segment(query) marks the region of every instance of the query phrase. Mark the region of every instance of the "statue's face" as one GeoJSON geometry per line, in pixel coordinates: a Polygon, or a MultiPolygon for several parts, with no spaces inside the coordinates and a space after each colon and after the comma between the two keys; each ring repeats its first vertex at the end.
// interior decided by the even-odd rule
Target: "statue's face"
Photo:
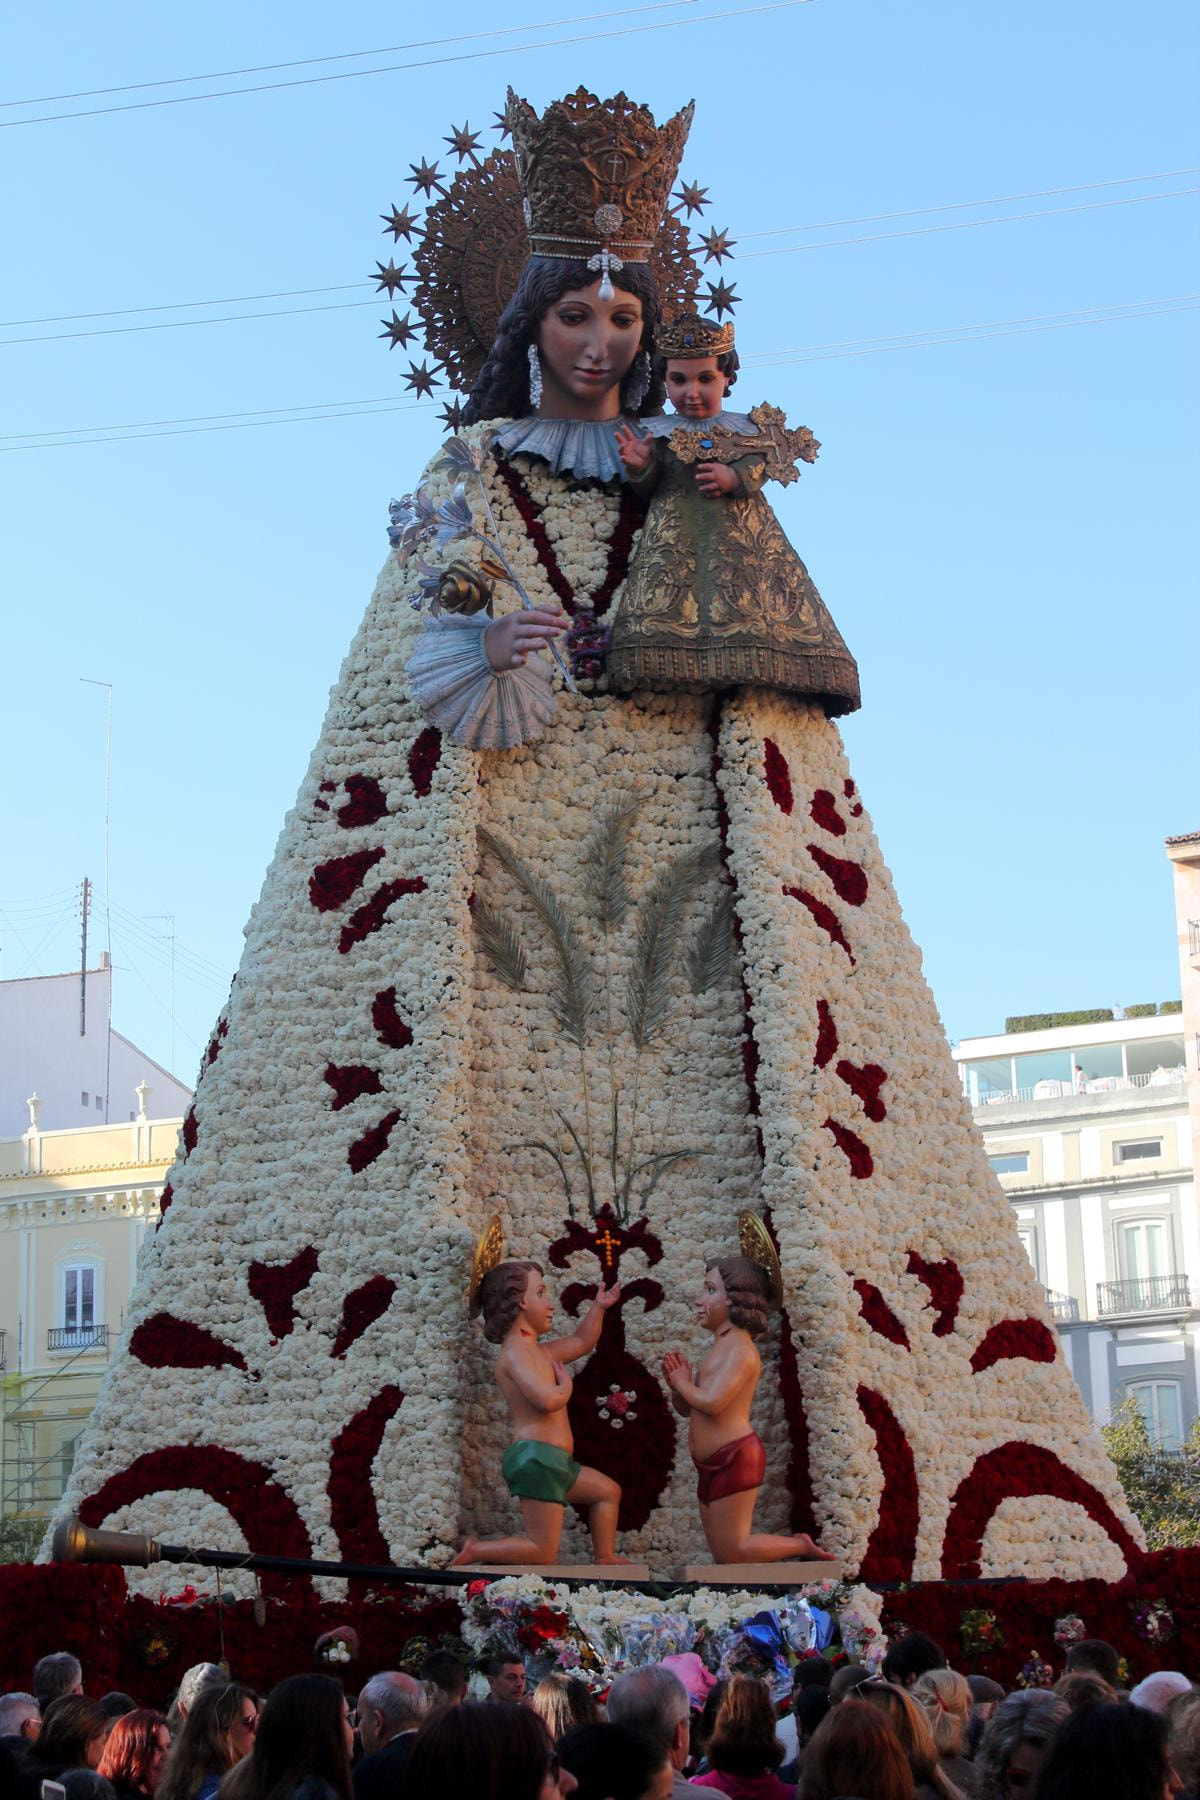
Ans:
{"type": "Polygon", "coordinates": [[[549,1331],[553,1316],[553,1303],[548,1293],[542,1273],[532,1269],[528,1275],[522,1307],[523,1314],[531,1329],[540,1337],[549,1331]]]}
{"type": "Polygon", "coordinates": [[[697,1301],[697,1310],[700,1324],[703,1328],[715,1332],[729,1321],[729,1302],[721,1275],[715,1267],[706,1271],[703,1286],[697,1301]]]}
{"type": "Polygon", "coordinates": [[[539,324],[536,339],[541,360],[543,389],[538,411],[541,416],[582,419],[607,419],[620,413],[620,386],[640,348],[643,324],[642,300],[617,288],[609,301],[599,298],[599,279],[586,289],[569,290],[550,306],[539,324]]]}
{"type": "Polygon", "coordinates": [[[668,399],[674,410],[685,418],[702,418],[714,416],[722,409],[729,378],[719,369],[716,355],[701,358],[669,359],[666,365],[665,379],[668,399]]]}

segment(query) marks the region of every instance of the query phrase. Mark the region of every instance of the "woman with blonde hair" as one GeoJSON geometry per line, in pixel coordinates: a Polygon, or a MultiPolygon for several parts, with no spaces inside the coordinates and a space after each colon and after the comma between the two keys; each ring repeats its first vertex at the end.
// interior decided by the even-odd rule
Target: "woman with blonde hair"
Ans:
{"type": "Polygon", "coordinates": [[[784,1748],[777,1738],[775,1709],[765,1684],[754,1676],[736,1675],[731,1678],[722,1697],[707,1750],[710,1771],[693,1778],[692,1786],[712,1789],[740,1800],[793,1800],[795,1787],[780,1780],[775,1772],[784,1758],[784,1748]]]}
{"type": "Polygon", "coordinates": [[[928,1722],[942,1773],[961,1788],[970,1789],[971,1765],[965,1753],[968,1726],[973,1703],[970,1687],[965,1677],[948,1668],[928,1670],[918,1679],[911,1690],[911,1697],[922,1707],[928,1722]]]}
{"type": "Polygon", "coordinates": [[[859,1698],[883,1713],[904,1750],[913,1778],[915,1800],[967,1800],[963,1789],[943,1771],[932,1733],[924,1711],[905,1689],[884,1681],[876,1681],[862,1686],[858,1692],[859,1698]]]}
{"type": "Polygon", "coordinates": [[[185,1718],[172,1747],[155,1792],[155,1800],[213,1800],[224,1777],[253,1751],[259,1711],[253,1692],[243,1685],[232,1682],[222,1688],[213,1684],[203,1687],[185,1718]]]}
{"type": "Polygon", "coordinates": [[[580,1725],[600,1723],[600,1713],[587,1685],[581,1678],[560,1672],[552,1672],[537,1684],[530,1701],[531,1708],[543,1721],[553,1743],[557,1744],[565,1734],[580,1725]]]}

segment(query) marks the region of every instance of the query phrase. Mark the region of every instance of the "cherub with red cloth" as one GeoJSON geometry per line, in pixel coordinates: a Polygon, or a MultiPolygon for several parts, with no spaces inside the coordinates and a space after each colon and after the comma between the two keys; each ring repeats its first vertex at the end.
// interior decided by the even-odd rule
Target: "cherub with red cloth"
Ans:
{"type": "Polygon", "coordinates": [[[752,1532],[753,1512],[765,1474],[765,1449],[750,1423],[751,1405],[761,1373],[761,1361],[753,1340],[766,1329],[770,1305],[779,1300],[778,1260],[763,1225],[754,1214],[742,1214],[741,1244],[753,1247],[754,1256],[738,1254],[709,1262],[696,1308],[700,1323],[715,1339],[695,1373],[679,1351],[669,1352],[662,1365],[676,1411],[689,1419],[689,1447],[698,1472],[698,1493],[702,1528],[716,1564],[836,1559],[805,1533],[783,1535],[752,1532]]]}

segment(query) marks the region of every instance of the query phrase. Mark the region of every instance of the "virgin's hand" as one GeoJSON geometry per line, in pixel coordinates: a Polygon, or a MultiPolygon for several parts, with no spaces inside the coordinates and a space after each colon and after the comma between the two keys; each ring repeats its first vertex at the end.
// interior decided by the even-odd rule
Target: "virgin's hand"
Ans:
{"type": "Polygon", "coordinates": [[[698,464],[696,470],[696,483],[701,493],[709,497],[715,497],[733,492],[737,486],[737,476],[734,470],[725,464],[713,461],[698,464]]]}
{"type": "Polygon", "coordinates": [[[648,465],[651,455],[650,442],[648,438],[635,432],[632,428],[626,425],[621,425],[616,428],[615,437],[620,457],[625,468],[635,473],[643,471],[648,465]]]}
{"type": "Polygon", "coordinates": [[[546,609],[520,610],[506,615],[488,626],[484,635],[484,647],[490,666],[498,672],[523,667],[530,657],[567,630],[569,622],[565,613],[546,609]]]}

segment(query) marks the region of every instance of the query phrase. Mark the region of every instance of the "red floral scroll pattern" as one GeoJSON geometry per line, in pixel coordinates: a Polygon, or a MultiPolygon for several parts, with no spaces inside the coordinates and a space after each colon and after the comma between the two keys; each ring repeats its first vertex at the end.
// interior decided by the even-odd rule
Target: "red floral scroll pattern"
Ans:
{"type": "Polygon", "coordinates": [[[906,1350],[912,1350],[904,1325],[890,1307],[878,1287],[862,1278],[853,1280],[853,1288],[859,1298],[861,1316],[872,1331],[906,1350]]]}
{"type": "Polygon", "coordinates": [[[398,1386],[390,1385],[382,1389],[367,1406],[354,1415],[333,1440],[327,1492],[331,1507],[331,1520],[344,1561],[383,1564],[390,1563],[390,1552],[381,1528],[372,1483],[372,1469],[387,1426],[398,1411],[405,1396],[398,1386]]]}
{"type": "Polygon", "coordinates": [[[362,1096],[378,1094],[382,1091],[382,1080],[379,1072],[364,1065],[339,1066],[329,1062],[324,1073],[324,1080],[333,1089],[334,1097],[330,1104],[332,1111],[339,1111],[362,1096]]]}
{"type": "Polygon", "coordinates": [[[867,1179],[874,1173],[874,1161],[869,1146],[855,1133],[831,1118],[826,1118],[823,1128],[830,1132],[839,1148],[847,1158],[851,1174],[856,1179],[867,1179]]]}
{"type": "Polygon", "coordinates": [[[857,962],[836,914],[831,907],[807,890],[799,886],[785,885],[783,889],[784,893],[806,907],[819,927],[826,932],[830,940],[845,951],[852,966],[857,962]]]}
{"type": "Polygon", "coordinates": [[[830,881],[842,902],[857,908],[866,902],[869,890],[868,877],[860,865],[851,860],[833,856],[818,845],[807,845],[809,855],[830,881]]]}
{"type": "Polygon", "coordinates": [[[355,774],[347,778],[344,785],[349,798],[335,813],[338,823],[344,829],[372,825],[386,815],[388,808],[385,794],[377,779],[369,775],[355,774]]]}
{"type": "Polygon", "coordinates": [[[841,837],[846,834],[848,827],[838,811],[835,797],[828,789],[816,789],[813,794],[809,810],[814,823],[834,836],[841,837]]]}
{"type": "Polygon", "coordinates": [[[425,892],[426,883],[422,877],[410,878],[398,878],[383,884],[370,899],[355,911],[342,929],[339,940],[339,952],[345,954],[356,944],[382,928],[388,911],[395,901],[406,894],[425,892]]]}
{"type": "Polygon", "coordinates": [[[316,865],[309,879],[309,895],[311,904],[318,910],[324,912],[340,908],[361,885],[370,869],[382,859],[385,853],[383,845],[324,861],[316,865]]]}
{"type": "Polygon", "coordinates": [[[568,614],[574,617],[578,608],[584,604],[597,618],[604,611],[627,572],[633,538],[645,518],[645,503],[628,485],[622,488],[617,520],[609,542],[605,573],[598,587],[584,602],[578,599],[558,560],[542,519],[541,511],[531,497],[519,471],[503,457],[497,457],[496,467],[521,518],[538,560],[552,589],[568,614]]]}
{"type": "Polygon", "coordinates": [[[1102,1528],[1135,1570],[1141,1564],[1143,1552],[1100,1493],[1049,1450],[1026,1442],[1010,1441],[982,1455],[954,1494],[943,1544],[941,1571],[943,1580],[974,1580],[980,1577],[983,1537],[992,1518],[1004,1499],[1045,1496],[1078,1505],[1102,1528]]]}
{"type": "Polygon", "coordinates": [[[306,1288],[318,1268],[318,1253],[314,1247],[308,1245],[287,1263],[251,1262],[246,1283],[250,1293],[262,1308],[268,1327],[276,1341],[290,1334],[294,1327],[296,1315],[295,1299],[306,1288]]]}
{"type": "Polygon", "coordinates": [[[161,1225],[174,1200],[173,1183],[167,1182],[164,1186],[159,1202],[160,1215],[158,1225],[161,1225]]]}
{"type": "Polygon", "coordinates": [[[846,1060],[840,1060],[836,1066],[835,1073],[851,1090],[862,1104],[867,1118],[874,1122],[880,1122],[886,1118],[886,1107],[880,1096],[882,1085],[888,1078],[887,1073],[879,1064],[867,1063],[860,1067],[846,1060]]]}
{"type": "Polygon", "coordinates": [[[854,802],[850,808],[851,814],[854,818],[861,816],[863,811],[862,805],[856,798],[856,784],[852,779],[846,778],[843,783],[843,792],[845,797],[854,802]]]}
{"type": "Polygon", "coordinates": [[[934,1262],[926,1261],[917,1251],[910,1251],[907,1260],[907,1272],[916,1276],[929,1290],[931,1302],[938,1314],[932,1329],[933,1335],[940,1337],[953,1333],[964,1288],[963,1278],[956,1262],[950,1259],[934,1262]]]}
{"type": "MultiPolygon", "coordinates": [[[[114,1512],[154,1493],[196,1488],[225,1507],[237,1523],[251,1551],[308,1559],[311,1555],[311,1542],[299,1512],[287,1492],[273,1480],[267,1467],[216,1445],[170,1446],[145,1453],[80,1504],[79,1517],[84,1524],[98,1528],[114,1512]]],[[[264,1570],[261,1580],[265,1592],[286,1595],[294,1578],[264,1570]]]]}
{"type": "Polygon", "coordinates": [[[413,1031],[398,1012],[396,1001],[396,990],[394,986],[377,993],[372,1004],[372,1022],[378,1038],[385,1046],[393,1048],[405,1048],[413,1042],[413,1031]]]}
{"type": "Polygon", "coordinates": [[[971,1369],[977,1374],[1005,1359],[1022,1359],[1050,1363],[1057,1361],[1058,1349],[1056,1337],[1039,1319],[1029,1318],[1003,1320],[990,1328],[971,1357],[971,1369]]]}
{"type": "Polygon", "coordinates": [[[205,1052],[204,1065],[209,1067],[216,1061],[220,1051],[223,1039],[227,1036],[229,1027],[227,1019],[223,1018],[218,1021],[217,1026],[210,1039],[205,1052]]]}
{"type": "Polygon", "coordinates": [[[347,1160],[352,1171],[358,1173],[375,1161],[386,1150],[391,1133],[401,1116],[400,1109],[393,1109],[351,1144],[347,1153],[347,1160]]]}
{"type": "Polygon", "coordinates": [[[195,1148],[198,1140],[198,1124],[194,1104],[188,1108],[182,1126],[181,1134],[185,1152],[185,1161],[195,1148]]]}
{"type": "Polygon", "coordinates": [[[814,1067],[823,1068],[831,1061],[839,1046],[839,1039],[835,1021],[829,1003],[822,997],[818,1002],[818,1031],[814,1057],[814,1067]]]}
{"type": "Polygon", "coordinates": [[[875,1434],[877,1452],[884,1480],[877,1523],[869,1541],[859,1573],[860,1580],[867,1582],[905,1581],[911,1578],[920,1516],[918,1486],[911,1447],[887,1400],[880,1394],[860,1384],[856,1396],[864,1418],[875,1434]]]}
{"type": "Polygon", "coordinates": [[[162,1368],[173,1367],[194,1369],[230,1366],[246,1372],[246,1361],[239,1352],[205,1328],[165,1311],[149,1317],[136,1327],[130,1338],[129,1351],[147,1367],[162,1368]]]}
{"type": "Polygon", "coordinates": [[[330,1351],[331,1358],[343,1358],[346,1352],[387,1310],[395,1291],[396,1285],[392,1278],[377,1274],[348,1295],[343,1302],[341,1325],[330,1351]]]}
{"type": "Polygon", "coordinates": [[[764,740],[764,775],[771,796],[776,806],[786,815],[791,814],[794,803],[794,796],[787,759],[773,740],[769,737],[764,740]]]}
{"type": "Polygon", "coordinates": [[[409,773],[415,793],[420,797],[427,797],[431,790],[433,778],[442,755],[442,735],[435,726],[427,726],[418,735],[410,748],[407,761],[409,773]]]}

